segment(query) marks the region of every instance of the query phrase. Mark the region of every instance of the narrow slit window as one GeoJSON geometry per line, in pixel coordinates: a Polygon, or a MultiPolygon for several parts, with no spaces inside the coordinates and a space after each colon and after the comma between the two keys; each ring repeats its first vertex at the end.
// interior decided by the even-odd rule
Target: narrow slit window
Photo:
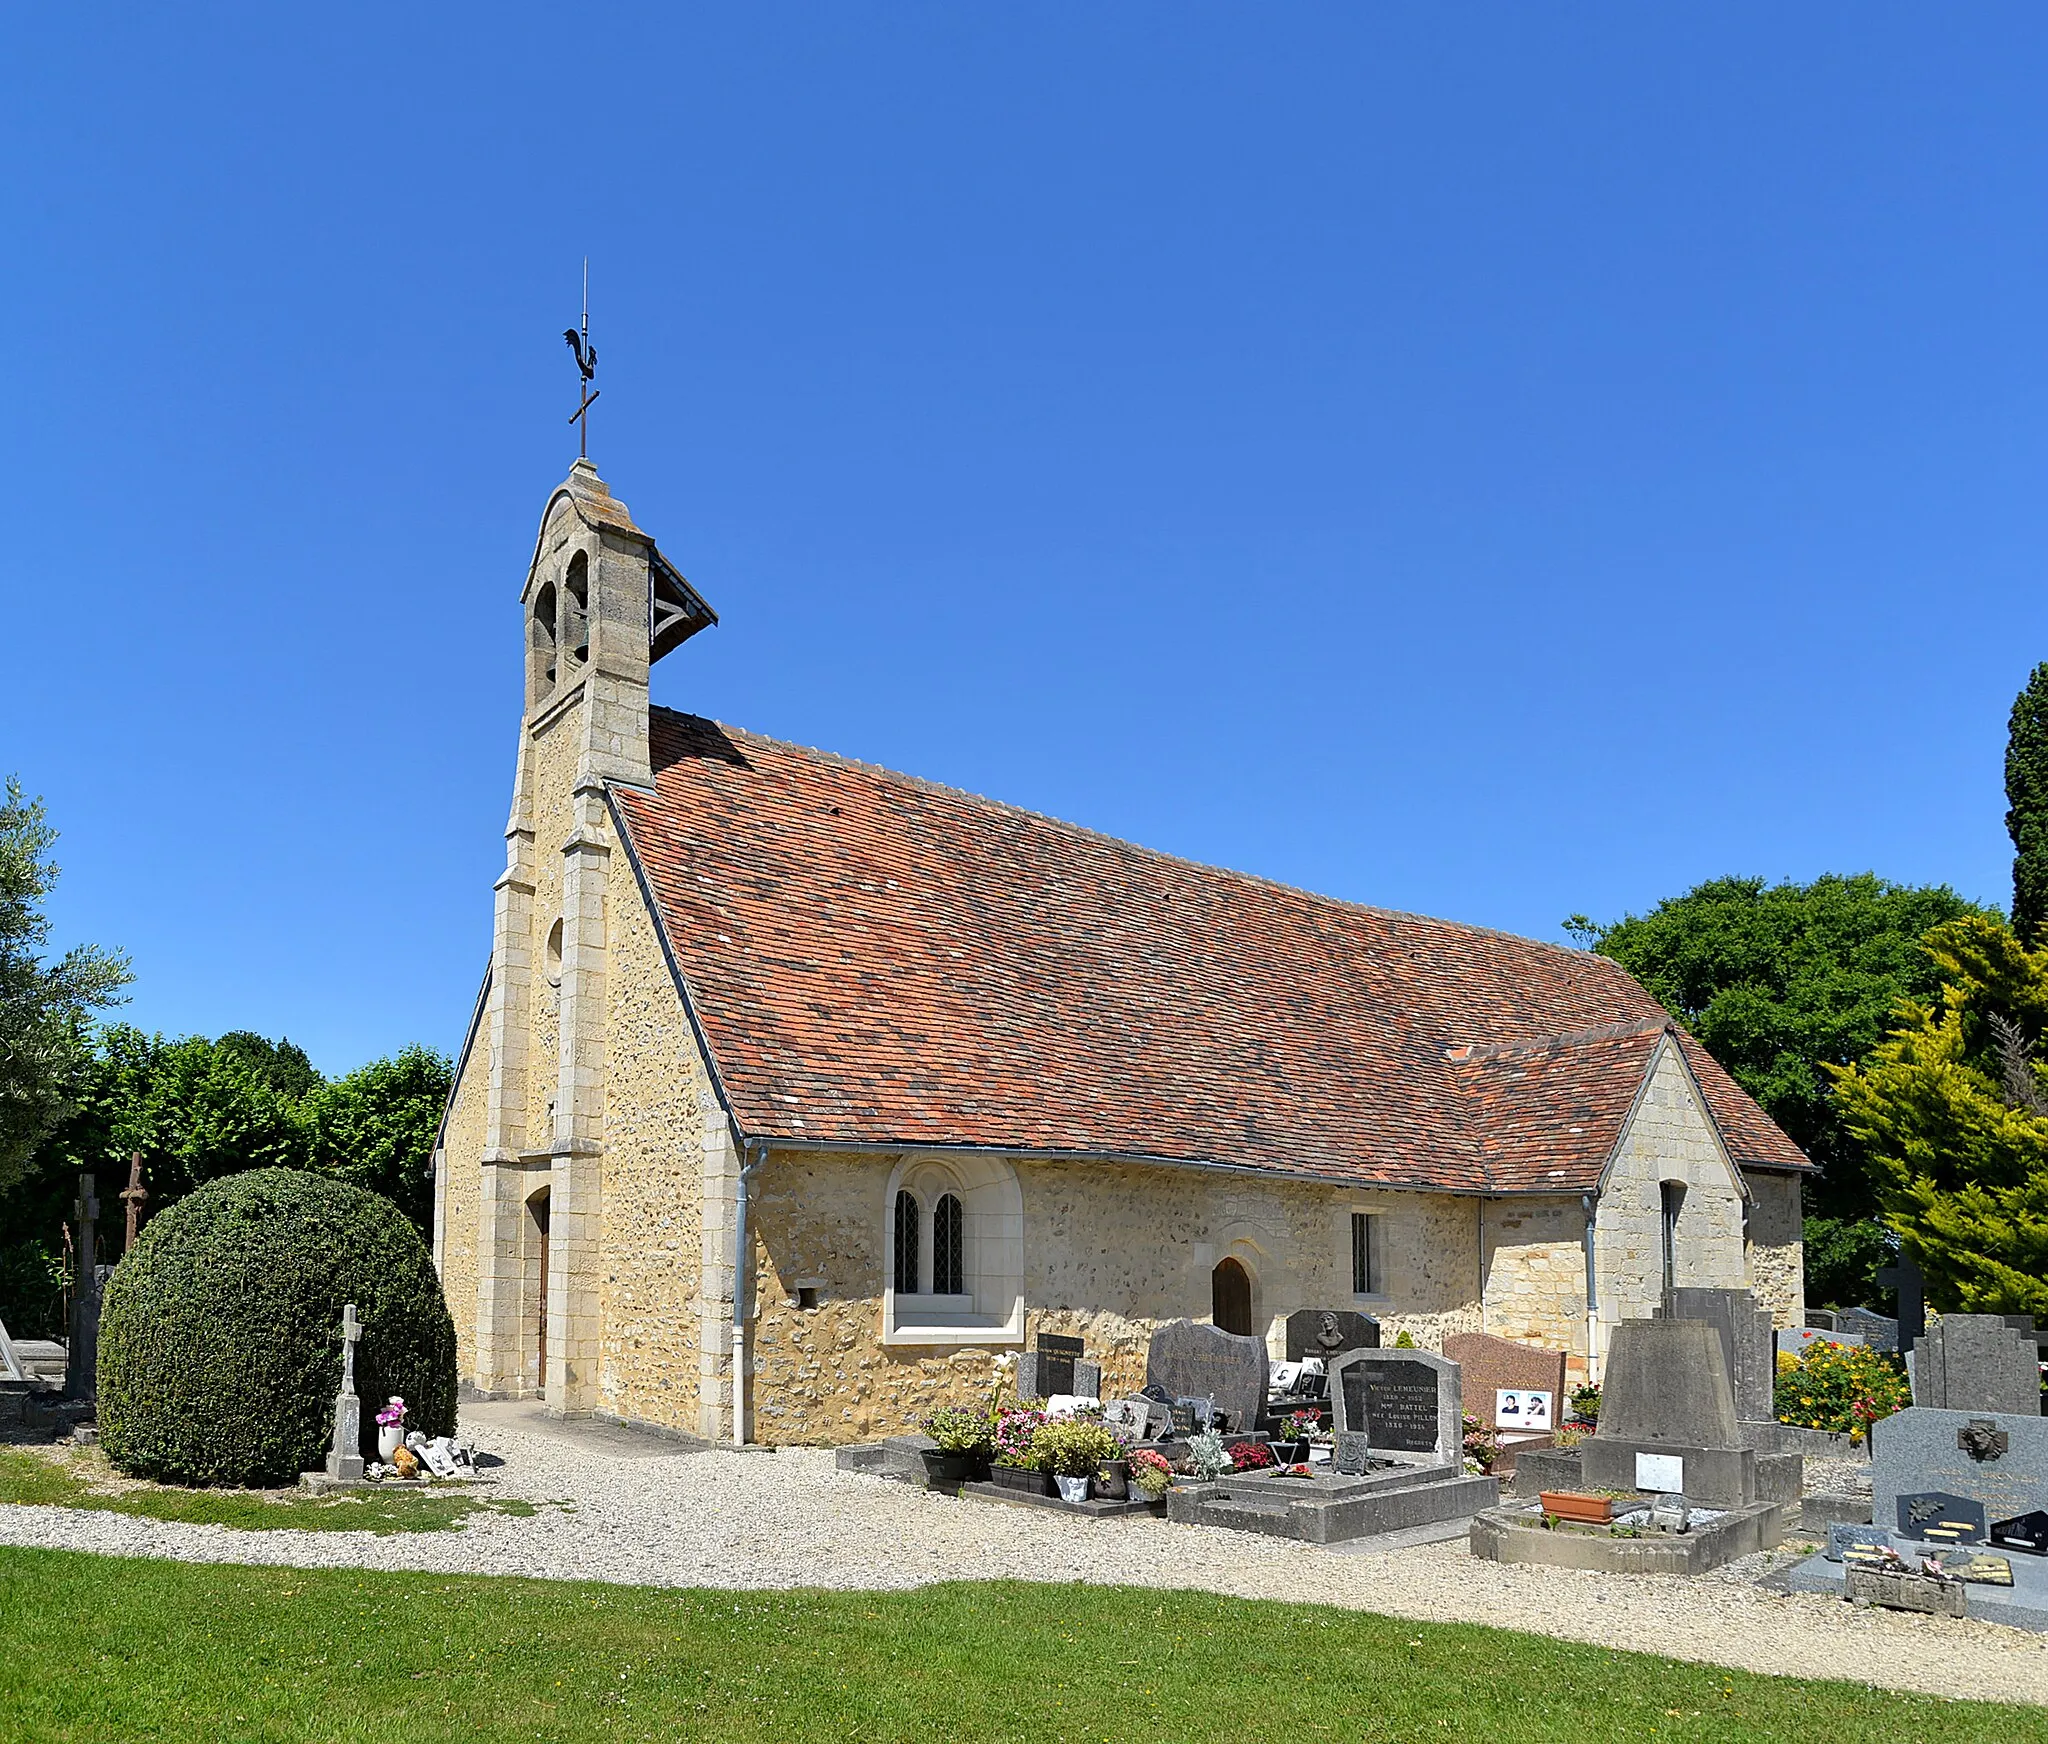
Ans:
{"type": "Polygon", "coordinates": [[[940,1197],[934,1210],[933,1227],[933,1290],[935,1294],[961,1294],[964,1290],[963,1242],[963,1211],[960,1199],[949,1193],[940,1197]]]}
{"type": "Polygon", "coordinates": [[[918,1293],[920,1261],[920,1207],[915,1196],[906,1190],[897,1193],[894,1212],[894,1287],[898,1294],[913,1295],[918,1293]]]}
{"type": "Polygon", "coordinates": [[[1670,1292],[1676,1285],[1676,1263],[1678,1228],[1686,1189],[1683,1183],[1672,1181],[1660,1183],[1663,1289],[1670,1292]]]}
{"type": "Polygon", "coordinates": [[[1372,1214],[1354,1213],[1350,1216],[1353,1290],[1356,1295],[1372,1295],[1379,1293],[1376,1229],[1377,1218],[1372,1214]]]}

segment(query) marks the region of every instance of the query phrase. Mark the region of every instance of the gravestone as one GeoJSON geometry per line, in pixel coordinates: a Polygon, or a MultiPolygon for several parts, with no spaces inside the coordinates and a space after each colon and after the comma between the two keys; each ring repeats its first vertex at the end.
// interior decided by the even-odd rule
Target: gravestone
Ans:
{"type": "Polygon", "coordinates": [[[1100,1364],[1084,1359],[1084,1340],[1067,1335],[1039,1333],[1035,1349],[1019,1357],[1016,1382],[1018,1397],[1044,1399],[1063,1394],[1089,1398],[1100,1398],[1100,1364]]]}
{"type": "Polygon", "coordinates": [[[1855,1336],[1871,1349],[1895,1353],[1899,1348],[1899,1322],[1894,1318],[1861,1307],[1838,1311],[1835,1317],[1837,1327],[1841,1332],[1855,1336]]]}
{"type": "Polygon", "coordinates": [[[1566,1352],[1523,1344],[1484,1333],[1457,1333],[1444,1340],[1444,1355],[1459,1364],[1461,1389],[1468,1411],[1490,1427],[1505,1433],[1549,1433],[1562,1419],[1566,1352]]]}
{"type": "Polygon", "coordinates": [[[366,1471],[361,1449],[362,1432],[359,1400],[354,1389],[354,1351],[362,1329],[354,1303],[348,1303],[343,1308],[341,1336],[343,1344],[342,1375],[336,1399],[331,1444],[326,1461],[326,1473],[330,1478],[347,1481],[362,1480],[366,1471]]]}
{"type": "Polygon", "coordinates": [[[1988,1542],[2001,1549],[2022,1551],[2035,1556],[2048,1557],[2048,1511],[2035,1510],[2013,1518],[1993,1521],[1988,1531],[1988,1542]]]}
{"type": "Polygon", "coordinates": [[[1286,1321],[1286,1359],[1297,1362],[1310,1356],[1330,1360],[1356,1349],[1380,1347],[1380,1323],[1371,1316],[1347,1310],[1301,1309],[1289,1315],[1286,1321]]]}
{"type": "Polygon", "coordinates": [[[1591,1489],[1679,1491],[1692,1503],[1725,1510],[1799,1499],[1802,1463],[1798,1455],[1760,1455],[1742,1443],[1720,1330],[1707,1319],[1662,1318],[1624,1321],[1615,1327],[1607,1359],[1598,1432],[1579,1448],[1582,1482],[1591,1489]]]}
{"type": "Polygon", "coordinates": [[[1906,1532],[1898,1517],[1906,1499],[1929,1495],[1958,1498],[1980,1511],[1984,1526],[2019,1520],[2036,1511],[2048,1511],[2048,1419],[2036,1414],[1974,1413],[1916,1406],[1881,1420],[1874,1437],[1872,1468],[1873,1520],[1906,1532]]]}
{"type": "Polygon", "coordinates": [[[1360,1476],[1368,1470],[1371,1454],[1369,1439],[1363,1432],[1339,1431],[1334,1438],[1333,1463],[1335,1471],[1342,1476],[1360,1476]]]}
{"type": "Polygon", "coordinates": [[[2031,1333],[2023,1333],[1995,1315],[1958,1314],[1946,1316],[1929,1326],[1914,1348],[1910,1362],[1914,1405],[1937,1410],[2040,1415],[2040,1377],[2038,1349],[2031,1333]]]}
{"type": "Polygon", "coordinates": [[[1664,1293],[1659,1317],[1680,1320],[1703,1320],[1714,1326],[1719,1336],[1739,1422],[1774,1422],[1775,1352],[1772,1315],[1746,1290],[1678,1286],[1664,1293]]]}
{"type": "Polygon", "coordinates": [[[1332,1365],[1332,1394],[1338,1433],[1365,1433],[1373,1456],[1417,1465],[1463,1464],[1463,1414],[1459,1364],[1421,1348],[1354,1351],[1332,1365]]]}
{"type": "Polygon", "coordinates": [[[1268,1355],[1262,1339],[1231,1334],[1209,1324],[1183,1319],[1159,1327],[1153,1334],[1147,1356],[1146,1381],[1161,1388],[1174,1400],[1205,1399],[1213,1401],[1230,1431],[1243,1433],[1255,1430],[1267,1396],[1268,1355]]]}

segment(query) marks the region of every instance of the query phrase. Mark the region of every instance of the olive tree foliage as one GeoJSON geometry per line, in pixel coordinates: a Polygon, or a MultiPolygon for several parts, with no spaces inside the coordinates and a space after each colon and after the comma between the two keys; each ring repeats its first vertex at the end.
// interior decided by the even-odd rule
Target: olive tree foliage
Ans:
{"type": "Polygon", "coordinates": [[[2014,846],[2012,927],[2020,942],[2030,947],[2042,944],[2044,927],[2048,927],[2048,663],[2037,665],[2011,708],[2005,767],[2005,784],[2009,805],[2005,823],[2014,846]]]}
{"type": "Polygon", "coordinates": [[[52,964],[43,958],[50,927],[42,907],[60,872],[49,856],[57,836],[40,799],[27,799],[17,779],[9,778],[0,807],[0,1192],[21,1181],[37,1149],[74,1106],[77,1079],[90,1053],[89,1016],[96,1009],[113,1002],[131,978],[126,960],[97,946],[76,946],[52,964]]]}
{"type": "Polygon", "coordinates": [[[1829,1069],[1862,1059],[1882,1038],[1901,999],[1933,997],[1939,973],[1919,943],[1931,928],[1963,917],[1991,915],[1948,888],[1899,886],[1867,874],[1824,876],[1806,884],[1737,877],[1710,880],[1641,914],[1602,925],[1576,915],[1565,928],[1579,943],[1619,962],[1685,1025],[1822,1171],[1805,1185],[1808,1295],[1812,1301],[1851,1305],[1884,1299],[1873,1275],[1888,1257],[1893,1239],[1878,1218],[1876,1189],[1862,1144],[1843,1123],[1829,1069]]]}
{"type": "Polygon", "coordinates": [[[1995,920],[1968,917],[1938,928],[1925,943],[1941,981],[1935,998],[1905,1004],[1892,1031],[1866,1061],[1832,1071],[1844,1127],[1863,1149],[1885,1221],[1925,1272],[1929,1304],[1947,1311],[2048,1314],[2048,1082],[2038,1059],[2048,1032],[2048,947],[2033,951],[1995,920]]]}

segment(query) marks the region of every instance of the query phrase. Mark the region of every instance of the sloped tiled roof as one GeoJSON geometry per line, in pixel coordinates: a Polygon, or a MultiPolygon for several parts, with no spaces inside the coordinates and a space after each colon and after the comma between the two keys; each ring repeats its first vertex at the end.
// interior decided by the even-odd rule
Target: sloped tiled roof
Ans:
{"type": "MultiPolygon", "coordinates": [[[[1581,1191],[1594,1185],[1668,1017],[1618,965],[1595,955],[1460,925],[1346,903],[1158,854],[1029,812],[659,708],[651,715],[656,791],[615,790],[614,803],[662,921],[735,1117],[746,1136],[893,1146],[920,1144],[1156,1157],[1373,1183],[1466,1191],[1581,1191]],[[1517,1047],[1526,1055],[1452,1058],[1457,1050],[1517,1047]]],[[[1687,1037],[1681,1041],[1736,1161],[1798,1169],[1804,1157],[1687,1037]]]]}

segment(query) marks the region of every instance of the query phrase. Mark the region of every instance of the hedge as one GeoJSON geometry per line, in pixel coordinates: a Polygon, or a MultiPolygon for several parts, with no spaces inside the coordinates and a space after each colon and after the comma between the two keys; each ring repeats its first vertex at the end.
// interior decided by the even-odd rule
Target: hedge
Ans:
{"type": "Polygon", "coordinates": [[[433,1435],[453,1432],[456,1400],[454,1329],[427,1249],[404,1215],[382,1195],[306,1172],[272,1168],[218,1178],[154,1217],[107,1281],[100,1326],[98,1420],[101,1440],[116,1468],[132,1475],[195,1485],[277,1487],[322,1464],[329,1444],[341,1365],[340,1323],[343,1304],[353,1301],[365,1326],[354,1364],[367,1457],[374,1457],[375,1411],[391,1393],[405,1397],[409,1426],[433,1435]]]}

